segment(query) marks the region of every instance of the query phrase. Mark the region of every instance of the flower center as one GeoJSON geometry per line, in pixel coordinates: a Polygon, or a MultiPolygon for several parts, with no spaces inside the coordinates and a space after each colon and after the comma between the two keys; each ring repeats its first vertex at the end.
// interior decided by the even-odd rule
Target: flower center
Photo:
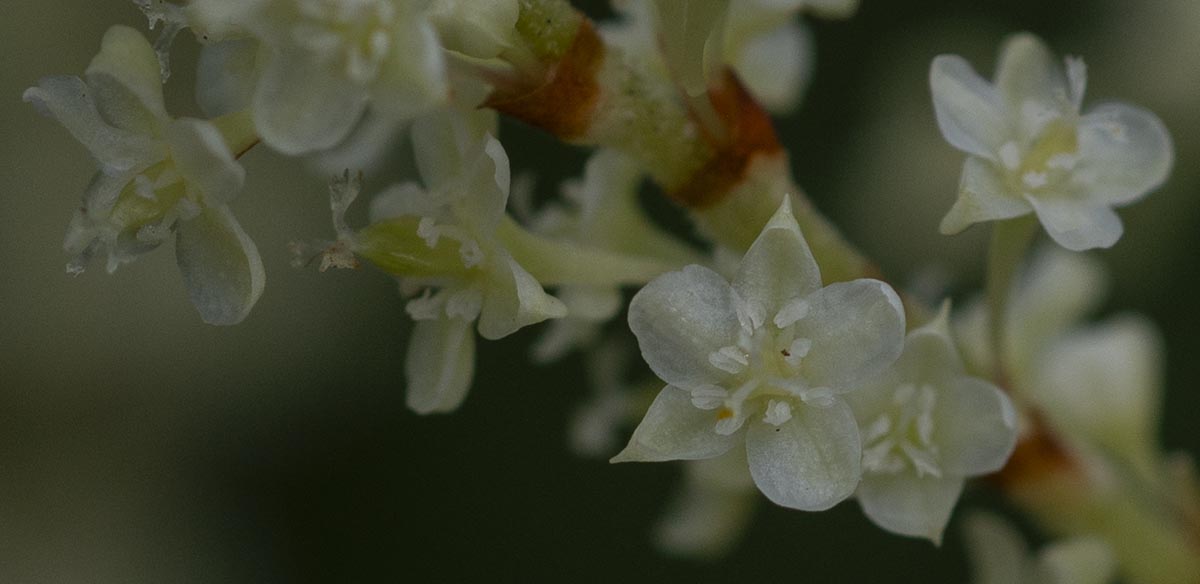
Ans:
{"type": "Polygon", "coordinates": [[[366,83],[376,78],[391,47],[392,29],[397,17],[397,9],[391,0],[300,0],[298,7],[302,20],[291,31],[295,42],[315,53],[320,60],[340,66],[349,79],[357,83],[366,83]]]}
{"type": "Polygon", "coordinates": [[[934,421],[933,412],[936,402],[936,395],[932,387],[925,385],[903,384],[895,389],[889,409],[880,415],[863,430],[863,469],[869,472],[885,474],[895,474],[912,467],[919,477],[929,476],[941,478],[942,474],[938,461],[938,448],[933,442],[934,421]]]}
{"type": "Polygon", "coordinates": [[[778,426],[791,419],[793,408],[805,404],[830,406],[835,396],[830,388],[810,387],[802,374],[802,360],[811,352],[812,340],[797,335],[796,324],[808,316],[810,306],[803,298],[789,300],[768,322],[766,310],[760,305],[737,298],[735,302],[740,328],[736,343],[719,349],[709,354],[709,364],[730,375],[724,387],[715,386],[691,392],[693,404],[702,409],[717,410],[716,432],[729,435],[738,430],[750,416],[761,413],[764,422],[778,426]]]}
{"type": "Polygon", "coordinates": [[[1010,186],[1014,192],[1034,193],[1054,192],[1071,174],[1078,162],[1078,137],[1075,123],[1061,116],[1041,123],[1042,129],[1031,145],[1024,149],[1015,141],[1010,141],[1001,147],[999,154],[1002,163],[1008,172],[1010,186]]]}

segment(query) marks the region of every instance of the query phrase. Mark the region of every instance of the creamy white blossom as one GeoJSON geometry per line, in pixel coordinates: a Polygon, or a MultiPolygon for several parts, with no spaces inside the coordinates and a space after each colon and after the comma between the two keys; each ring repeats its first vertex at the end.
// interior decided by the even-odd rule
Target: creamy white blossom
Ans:
{"type": "Polygon", "coordinates": [[[1003,48],[993,84],[982,79],[962,57],[945,55],[935,58],[931,71],[931,84],[938,123],[947,141],[970,155],[965,163],[957,201],[942,222],[941,229],[944,234],[956,234],[974,223],[1014,218],[1034,212],[1050,236],[1059,244],[1073,251],[1111,247],[1120,237],[1124,228],[1113,208],[1133,203],[1162,184],[1171,170],[1174,158],[1172,141],[1162,122],[1148,110],[1121,103],[1106,103],[1083,113],[1081,109],[1087,71],[1081,59],[1069,57],[1061,67],[1046,46],[1033,35],[1022,34],[1012,37],[1003,48]]]}
{"type": "Polygon", "coordinates": [[[967,375],[948,331],[948,311],[943,311],[936,320],[908,334],[902,355],[883,376],[847,396],[859,422],[863,447],[863,478],[856,495],[867,517],[883,528],[904,535],[925,537],[938,544],[967,478],[1000,470],[1014,448],[1017,432],[1016,411],[1007,396],[991,383],[967,375]]]}
{"type": "Polygon", "coordinates": [[[1111,547],[1096,537],[1079,537],[1053,543],[1040,550],[1036,555],[1031,553],[1020,534],[1004,520],[988,513],[977,512],[965,518],[964,530],[968,554],[971,560],[973,584],[1108,584],[1115,581],[1117,564],[1111,547]]]}
{"type": "Polygon", "coordinates": [[[509,164],[502,145],[490,135],[495,123],[494,115],[484,112],[465,114],[448,111],[425,116],[414,122],[413,137],[418,166],[425,187],[410,183],[393,186],[372,201],[370,226],[355,233],[345,223],[344,213],[359,191],[357,183],[336,184],[333,190],[333,207],[339,240],[323,259],[327,265],[353,265],[353,252],[400,276],[403,289],[420,293],[407,303],[407,312],[416,321],[406,360],[407,404],[418,413],[448,412],[457,408],[465,397],[473,376],[475,341],[473,325],[486,340],[500,339],[523,327],[567,314],[563,304],[544,291],[539,283],[510,254],[498,237],[510,188],[509,164]]]}
{"type": "Polygon", "coordinates": [[[747,253],[732,283],[707,268],[694,265],[655,279],[636,295],[629,308],[629,322],[648,365],[668,385],[661,391],[624,450],[613,462],[714,458],[744,442],[753,481],[768,498],[781,505],[804,510],[825,510],[852,494],[860,479],[862,453],[857,423],[843,395],[889,367],[902,350],[905,317],[899,298],[886,283],[864,279],[822,287],[819,270],[792,214],[787,198],[747,253]]]}
{"type": "Polygon", "coordinates": [[[439,106],[448,96],[446,65],[435,29],[421,3],[396,0],[195,0],[186,7],[192,25],[202,39],[211,42],[247,39],[254,41],[255,57],[250,105],[258,131],[266,143],[290,155],[327,149],[343,141],[369,105],[390,119],[409,119],[439,106]]]}
{"type": "Polygon", "coordinates": [[[138,31],[116,25],[106,32],[100,53],[92,60],[83,78],[63,76],[45,78],[24,93],[24,99],[64,125],[93,155],[100,166],[69,226],[64,246],[74,257],[67,270],[79,274],[96,254],[106,254],[109,273],[174,236],[179,267],[192,302],[205,322],[212,324],[235,324],[245,318],[263,290],[265,278],[259,252],[226,206],[242,188],[245,174],[230,147],[248,147],[245,136],[239,137],[234,119],[228,136],[207,120],[170,118],[163,102],[160,65],[150,44],[138,31]]]}

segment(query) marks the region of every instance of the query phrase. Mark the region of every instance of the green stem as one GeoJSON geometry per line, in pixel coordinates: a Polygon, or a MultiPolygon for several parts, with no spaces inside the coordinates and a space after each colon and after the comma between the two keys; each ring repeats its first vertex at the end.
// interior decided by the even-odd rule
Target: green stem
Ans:
{"type": "Polygon", "coordinates": [[[553,240],[526,230],[507,216],[498,229],[498,236],[506,248],[520,264],[544,286],[574,285],[607,286],[642,285],[668,271],[678,269],[681,265],[655,258],[616,253],[567,241],[553,240]]]}
{"type": "Polygon", "coordinates": [[[994,223],[987,268],[987,294],[990,339],[994,361],[993,376],[1002,387],[1007,386],[1007,345],[1006,316],[1014,279],[1036,231],[1037,221],[1033,215],[994,223]]]}

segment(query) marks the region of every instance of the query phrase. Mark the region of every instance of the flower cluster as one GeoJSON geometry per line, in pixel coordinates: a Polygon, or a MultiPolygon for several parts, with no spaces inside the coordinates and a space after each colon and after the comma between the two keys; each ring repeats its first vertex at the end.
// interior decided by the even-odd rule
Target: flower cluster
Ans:
{"type": "Polygon", "coordinates": [[[1126,315],[1095,325],[1080,325],[1104,286],[1094,259],[1069,253],[1114,245],[1124,230],[1115,211],[1163,185],[1173,165],[1173,144],[1161,120],[1146,110],[1118,103],[1082,110],[1087,71],[1079,58],[1060,65],[1040,39],[1022,33],[1006,41],[993,83],[984,80],[959,56],[936,57],[929,76],[937,122],[948,143],[967,153],[957,200],[941,224],[945,235],[995,220],[987,297],[950,316],[948,298],[905,298],[802,196],[767,112],[794,111],[810,75],[814,42],[797,15],[843,18],[856,12],[858,0],[670,0],[614,2],[622,20],[596,27],[565,0],[196,0],[184,4],[134,0],[162,32],[154,45],[133,28],[112,27],[83,77],[46,77],[23,98],[62,124],[95,158],[99,168],[68,228],[65,244],[74,274],[102,255],[110,272],[173,238],[180,270],[194,306],[208,324],[233,324],[245,319],[263,291],[264,269],[256,247],[229,210],[246,177],[238,158],[258,143],[338,172],[329,187],[336,241],[319,244],[321,270],[371,264],[397,280],[413,324],[405,362],[407,406],[422,415],[459,409],[474,382],[477,335],[492,341],[550,320],[532,356],[541,363],[581,351],[597,395],[573,424],[576,450],[609,454],[622,424],[641,420],[613,462],[687,460],[684,488],[656,532],[661,548],[686,555],[720,554],[738,538],[760,493],[783,508],[820,512],[854,497],[870,520],[888,532],[940,542],[968,479],[1000,471],[1019,456],[1014,499],[1072,536],[1108,528],[1108,541],[1055,548],[1035,562],[995,520],[971,519],[966,530],[983,546],[981,581],[1103,582],[1115,556],[1128,563],[1141,548],[1117,523],[1060,520],[1112,504],[1168,545],[1167,562],[1178,573],[1200,572],[1182,529],[1157,526],[1163,509],[1189,508],[1168,474],[1153,437],[1160,402],[1162,342],[1146,318],[1126,315]],[[566,181],[548,203],[514,185],[509,157],[499,138],[498,111],[543,129],[567,142],[596,147],[578,179],[566,181]],[[163,96],[173,38],[186,28],[202,43],[196,99],[209,120],[169,116],[163,96]],[[652,220],[641,201],[647,179],[691,211],[703,243],[689,245],[652,220]],[[363,227],[351,227],[346,214],[388,154],[409,154],[416,176],[379,190],[363,227]],[[634,343],[616,329],[630,288],[627,321],[643,360],[658,378],[647,391],[626,391],[624,354],[634,343]],[[1037,223],[1061,246],[1039,256],[1014,285],[1037,223]]]}

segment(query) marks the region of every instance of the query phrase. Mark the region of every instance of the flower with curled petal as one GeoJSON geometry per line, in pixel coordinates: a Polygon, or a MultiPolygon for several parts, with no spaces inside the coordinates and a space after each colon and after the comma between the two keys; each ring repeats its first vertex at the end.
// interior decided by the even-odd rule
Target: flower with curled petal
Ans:
{"type": "Polygon", "coordinates": [[[984,380],[967,375],[948,332],[948,311],[943,310],[936,320],[906,335],[904,352],[883,376],[847,396],[861,427],[863,447],[863,478],[856,495],[865,513],[875,524],[895,533],[928,538],[938,544],[967,478],[1000,470],[1014,448],[1017,430],[1015,409],[1006,395],[998,388],[984,380]]]}
{"type": "Polygon", "coordinates": [[[178,264],[192,302],[205,322],[212,324],[234,324],[245,318],[263,290],[265,278],[259,253],[226,206],[241,190],[245,174],[231,150],[245,150],[256,140],[246,120],[234,117],[215,120],[173,119],[167,114],[163,100],[159,62],[151,45],[140,33],[128,27],[114,26],[105,34],[100,53],[92,60],[83,79],[69,76],[47,77],[25,92],[24,99],[64,125],[92,153],[100,167],[85,192],[83,204],[71,220],[64,246],[74,257],[67,270],[79,274],[97,253],[106,252],[109,272],[151,250],[174,235],[178,264]]]}
{"type": "Polygon", "coordinates": [[[819,270],[792,214],[788,197],[746,254],[732,283],[707,268],[694,265],[656,278],[636,295],[629,308],[629,322],[649,366],[668,385],[660,392],[626,447],[613,462],[715,458],[744,442],[751,476],[759,489],[776,504],[803,510],[826,510],[851,495],[860,481],[862,452],[857,422],[843,395],[889,367],[902,350],[905,315],[897,295],[886,283],[864,279],[822,287],[819,270]]]}
{"type": "Polygon", "coordinates": [[[250,105],[257,130],[268,145],[291,155],[327,149],[343,141],[369,105],[386,118],[409,119],[434,108],[446,100],[448,90],[445,62],[435,29],[420,3],[395,0],[195,0],[186,7],[191,24],[201,38],[214,42],[247,39],[257,41],[250,105]]]}
{"type": "Polygon", "coordinates": [[[940,225],[944,234],[956,234],[974,223],[1013,218],[1035,213],[1050,236],[1060,245],[1073,251],[1111,247],[1121,236],[1124,228],[1113,208],[1135,202],[1164,182],[1173,164],[1173,143],[1161,121],[1147,110],[1120,103],[1104,104],[1081,114],[1087,72],[1081,59],[1068,58],[1065,70],[1057,64],[1049,49],[1033,35],[1022,34],[1012,37],[1003,47],[994,84],[983,80],[961,56],[939,55],[932,64],[931,84],[938,123],[947,141],[970,155],[965,163],[957,201],[940,225]]]}
{"type": "Polygon", "coordinates": [[[564,316],[567,310],[515,259],[498,236],[510,187],[508,158],[499,142],[491,136],[495,123],[494,113],[480,111],[467,114],[441,112],[420,118],[414,123],[413,137],[419,170],[426,189],[412,182],[391,187],[372,201],[370,226],[356,232],[348,228],[343,215],[361,188],[354,179],[334,182],[332,203],[339,240],[324,256],[323,266],[355,266],[354,254],[364,258],[401,279],[402,289],[422,293],[408,302],[407,311],[416,322],[406,355],[407,403],[417,413],[449,412],[457,408],[465,397],[473,377],[475,345],[473,325],[486,340],[500,339],[528,325],[564,316]]]}

